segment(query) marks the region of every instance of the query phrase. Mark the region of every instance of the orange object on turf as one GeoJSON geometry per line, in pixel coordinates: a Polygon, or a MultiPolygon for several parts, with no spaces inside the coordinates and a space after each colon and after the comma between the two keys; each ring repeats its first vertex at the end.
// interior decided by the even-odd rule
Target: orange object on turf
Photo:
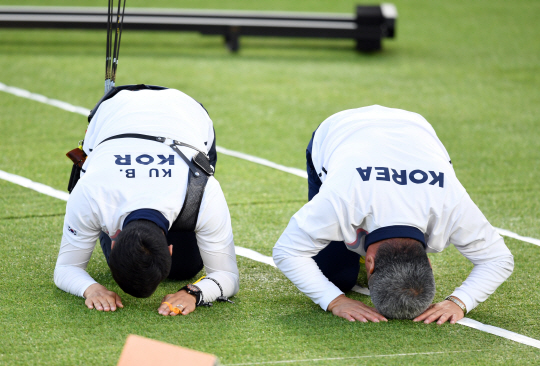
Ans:
{"type": "Polygon", "coordinates": [[[173,313],[177,314],[181,313],[181,309],[177,308],[178,307],[174,307],[168,302],[164,302],[161,304],[167,304],[171,312],[175,312],[173,313]]]}
{"type": "Polygon", "coordinates": [[[215,366],[218,364],[217,357],[213,355],[150,339],[135,335],[129,335],[123,349],[117,366],[137,366],[160,365],[174,365],[197,366],[215,366]]]}

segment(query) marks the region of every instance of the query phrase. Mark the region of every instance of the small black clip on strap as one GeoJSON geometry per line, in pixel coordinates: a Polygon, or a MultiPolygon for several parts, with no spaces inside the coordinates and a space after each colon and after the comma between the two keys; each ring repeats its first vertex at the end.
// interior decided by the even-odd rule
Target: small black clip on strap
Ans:
{"type": "MultiPolygon", "coordinates": [[[[195,177],[199,177],[200,174],[197,169],[194,165],[193,162],[188,159],[175,144],[172,144],[168,146],[170,146],[172,150],[176,152],[184,161],[188,166],[191,172],[195,177]]],[[[197,155],[199,154],[198,152],[197,155]]]]}

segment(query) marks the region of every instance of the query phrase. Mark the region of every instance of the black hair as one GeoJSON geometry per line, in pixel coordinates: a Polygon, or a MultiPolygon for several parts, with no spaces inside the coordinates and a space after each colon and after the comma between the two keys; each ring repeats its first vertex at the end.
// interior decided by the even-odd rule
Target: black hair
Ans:
{"type": "Polygon", "coordinates": [[[113,277],[123,291],[135,297],[145,298],[152,295],[161,281],[168,276],[171,266],[171,258],[166,237],[163,232],[155,223],[145,220],[136,220],[127,224],[118,236],[109,258],[109,265],[113,277]]]}
{"type": "Polygon", "coordinates": [[[374,270],[369,280],[369,285],[372,301],[378,311],[387,318],[402,319],[412,319],[423,313],[431,303],[435,295],[435,283],[433,273],[425,250],[422,244],[414,239],[402,238],[394,238],[383,241],[379,247],[375,256],[374,270]]]}

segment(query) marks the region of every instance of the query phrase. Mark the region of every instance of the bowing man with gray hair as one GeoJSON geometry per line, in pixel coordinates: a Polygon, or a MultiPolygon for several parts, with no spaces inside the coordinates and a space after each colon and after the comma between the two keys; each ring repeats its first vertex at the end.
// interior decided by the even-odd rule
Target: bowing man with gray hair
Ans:
{"type": "Polygon", "coordinates": [[[500,236],[473,202],[455,175],[449,155],[430,124],[420,114],[378,106],[371,106],[340,112],[326,119],[313,134],[307,149],[308,194],[309,202],[294,215],[273,249],[273,258],[279,269],[304,293],[325,310],[351,321],[385,321],[390,318],[442,323],[454,323],[488,298],[513,272],[513,257],[500,236]],[[452,244],[475,265],[465,281],[441,302],[432,304],[436,290],[432,268],[426,253],[438,253],[452,244]],[[351,290],[356,283],[360,267],[359,258],[364,255],[370,293],[374,308],[345,296],[344,292],[351,290]]]}

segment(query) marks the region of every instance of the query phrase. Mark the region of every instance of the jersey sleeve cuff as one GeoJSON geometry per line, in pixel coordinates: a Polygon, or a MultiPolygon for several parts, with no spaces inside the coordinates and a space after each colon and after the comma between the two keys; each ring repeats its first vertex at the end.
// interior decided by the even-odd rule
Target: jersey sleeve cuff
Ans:
{"type": "Polygon", "coordinates": [[[456,297],[464,303],[466,307],[467,313],[474,309],[477,305],[474,300],[468,294],[462,290],[458,289],[457,289],[450,295],[456,297]]]}
{"type": "Polygon", "coordinates": [[[76,294],[77,295],[80,297],[85,298],[84,295],[85,291],[92,285],[97,283],[97,281],[96,281],[92,279],[92,280],[85,281],[87,282],[83,284],[82,283],[80,293],[76,294]]]}
{"type": "Polygon", "coordinates": [[[206,302],[211,302],[213,301],[220,296],[221,296],[221,291],[218,286],[217,284],[210,280],[206,280],[204,279],[194,285],[200,288],[203,295],[203,300],[206,302]]]}
{"type": "Polygon", "coordinates": [[[318,303],[324,311],[327,311],[329,304],[336,298],[344,293],[335,286],[332,286],[334,287],[327,290],[329,291],[325,291],[324,295],[318,302],[318,303]]]}

